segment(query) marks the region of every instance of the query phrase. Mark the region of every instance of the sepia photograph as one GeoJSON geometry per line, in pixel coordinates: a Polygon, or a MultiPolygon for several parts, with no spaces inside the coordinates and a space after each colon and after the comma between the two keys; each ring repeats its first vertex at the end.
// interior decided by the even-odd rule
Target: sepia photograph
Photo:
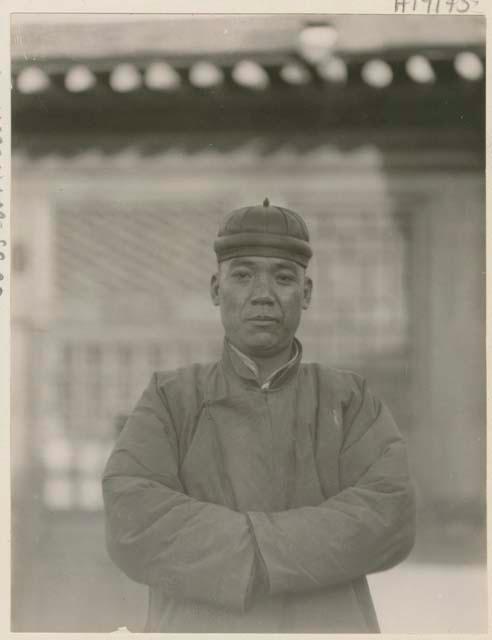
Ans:
{"type": "Polygon", "coordinates": [[[11,631],[27,633],[238,633],[471,634],[487,632],[486,421],[485,70],[486,20],[462,0],[427,15],[411,11],[416,2],[394,2],[395,14],[253,13],[11,13],[10,18],[11,102],[11,631]]]}

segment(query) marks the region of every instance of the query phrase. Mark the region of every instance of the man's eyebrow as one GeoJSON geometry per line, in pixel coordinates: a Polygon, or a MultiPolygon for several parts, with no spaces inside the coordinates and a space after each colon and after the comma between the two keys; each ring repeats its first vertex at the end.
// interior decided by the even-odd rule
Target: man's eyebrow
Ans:
{"type": "Polygon", "coordinates": [[[273,264],[273,268],[278,269],[288,269],[296,273],[297,273],[297,266],[295,263],[288,261],[280,261],[273,264]]]}
{"type": "MultiPolygon", "coordinates": [[[[298,273],[297,272],[296,264],[290,261],[286,260],[279,260],[274,262],[270,265],[270,269],[274,270],[287,269],[294,273],[298,273]]],[[[230,260],[230,268],[234,268],[236,267],[243,266],[255,268],[257,266],[257,262],[255,260],[249,259],[246,257],[234,258],[230,260]]]]}

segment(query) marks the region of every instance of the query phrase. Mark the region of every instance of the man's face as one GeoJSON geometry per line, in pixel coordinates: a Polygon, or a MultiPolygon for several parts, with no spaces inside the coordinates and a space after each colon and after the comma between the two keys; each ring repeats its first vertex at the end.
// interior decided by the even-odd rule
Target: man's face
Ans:
{"type": "Polygon", "coordinates": [[[211,278],[211,293],[214,304],[220,307],[222,321],[226,335],[233,345],[251,357],[275,355],[290,344],[299,325],[302,310],[308,307],[311,295],[312,282],[305,274],[304,269],[293,261],[267,257],[246,257],[231,259],[220,264],[218,273],[211,278]]]}

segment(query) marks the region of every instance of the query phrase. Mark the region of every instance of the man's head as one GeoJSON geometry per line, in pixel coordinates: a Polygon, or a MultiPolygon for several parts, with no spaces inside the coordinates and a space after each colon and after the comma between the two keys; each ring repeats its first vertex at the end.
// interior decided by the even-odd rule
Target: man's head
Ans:
{"type": "Polygon", "coordinates": [[[211,293],[214,304],[220,306],[222,320],[227,338],[237,347],[252,358],[273,356],[285,349],[291,344],[299,324],[302,310],[308,308],[311,296],[312,282],[304,271],[312,254],[306,225],[299,215],[287,209],[271,206],[266,199],[262,207],[248,207],[231,212],[221,227],[215,245],[219,265],[218,272],[212,276],[211,293]]]}

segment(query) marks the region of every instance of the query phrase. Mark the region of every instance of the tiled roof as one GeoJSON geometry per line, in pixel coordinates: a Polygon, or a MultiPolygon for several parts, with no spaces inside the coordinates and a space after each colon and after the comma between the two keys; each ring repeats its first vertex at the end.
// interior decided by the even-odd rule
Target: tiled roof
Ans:
{"type": "Polygon", "coordinates": [[[478,16],[471,17],[385,16],[320,16],[305,14],[285,15],[191,16],[185,17],[156,15],[149,19],[141,16],[119,17],[82,15],[67,22],[63,16],[42,18],[34,15],[14,16],[12,23],[12,56],[14,63],[34,59],[38,61],[70,59],[91,60],[127,56],[135,58],[149,56],[217,56],[228,55],[243,56],[251,52],[267,57],[295,49],[298,35],[305,24],[320,18],[329,19],[338,32],[335,51],[353,53],[408,48],[475,47],[483,46],[485,38],[485,18],[478,16]]]}
{"type": "Polygon", "coordinates": [[[181,134],[215,140],[217,133],[259,135],[291,135],[293,131],[316,134],[342,127],[453,127],[479,130],[484,123],[484,20],[480,17],[327,16],[338,37],[320,60],[312,60],[298,44],[303,28],[320,16],[295,15],[243,16],[129,18],[113,23],[113,17],[98,18],[89,15],[65,25],[62,18],[47,17],[39,24],[15,17],[12,30],[12,77],[13,146],[18,149],[28,139],[32,150],[36,135],[61,136],[81,134],[91,148],[99,148],[98,138],[104,133],[166,135],[156,147],[169,146],[169,135],[181,134]]]}

